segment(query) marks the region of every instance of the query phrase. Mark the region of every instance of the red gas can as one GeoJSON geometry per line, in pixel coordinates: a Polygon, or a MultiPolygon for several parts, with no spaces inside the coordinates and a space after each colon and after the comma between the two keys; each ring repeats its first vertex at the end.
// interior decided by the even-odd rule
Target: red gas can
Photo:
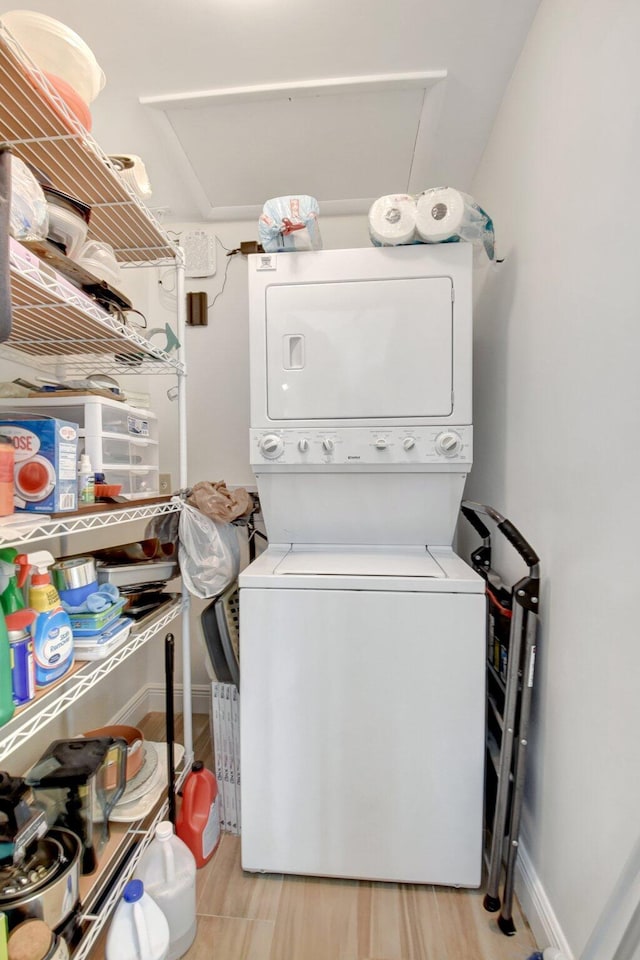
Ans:
{"type": "Polygon", "coordinates": [[[195,761],[186,779],[182,791],[182,803],[176,820],[176,834],[189,848],[193,854],[198,868],[205,866],[217,848],[220,838],[220,818],[218,790],[216,778],[204,765],[201,761],[195,761]]]}

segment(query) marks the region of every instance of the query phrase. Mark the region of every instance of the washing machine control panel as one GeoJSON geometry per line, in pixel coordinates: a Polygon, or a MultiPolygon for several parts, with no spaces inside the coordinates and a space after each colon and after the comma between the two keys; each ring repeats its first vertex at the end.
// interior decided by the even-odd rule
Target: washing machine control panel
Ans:
{"type": "Polygon", "coordinates": [[[391,428],[291,429],[267,431],[251,430],[251,461],[254,466],[262,464],[301,466],[311,466],[327,464],[374,466],[403,465],[472,464],[472,426],[391,428]]]}

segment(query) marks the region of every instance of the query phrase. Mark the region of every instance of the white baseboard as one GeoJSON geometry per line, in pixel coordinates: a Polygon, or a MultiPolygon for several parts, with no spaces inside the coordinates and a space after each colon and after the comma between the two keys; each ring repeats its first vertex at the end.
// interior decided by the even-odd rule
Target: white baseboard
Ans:
{"type": "MultiPolygon", "coordinates": [[[[149,683],[142,687],[117,713],[109,722],[137,725],[148,712],[164,712],[166,707],[165,690],[164,685],[159,683],[149,683]]],[[[211,693],[210,685],[206,684],[192,685],[192,707],[193,713],[209,714],[210,709],[211,693]]],[[[183,690],[182,685],[176,685],[174,692],[174,710],[182,713],[182,702],[183,690]]]]}
{"type": "Polygon", "coordinates": [[[554,910],[525,846],[521,842],[518,849],[515,886],[516,894],[522,909],[528,921],[537,944],[542,949],[548,946],[552,946],[558,949],[561,955],[557,960],[575,960],[554,910]]]}

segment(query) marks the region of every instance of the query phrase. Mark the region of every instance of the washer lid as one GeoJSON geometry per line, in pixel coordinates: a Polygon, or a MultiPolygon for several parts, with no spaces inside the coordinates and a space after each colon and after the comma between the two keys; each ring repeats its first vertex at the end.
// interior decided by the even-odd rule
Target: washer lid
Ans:
{"type": "Polygon", "coordinates": [[[294,545],[273,570],[275,575],[306,575],[423,577],[441,579],[446,577],[446,573],[425,547],[397,547],[294,545]]]}

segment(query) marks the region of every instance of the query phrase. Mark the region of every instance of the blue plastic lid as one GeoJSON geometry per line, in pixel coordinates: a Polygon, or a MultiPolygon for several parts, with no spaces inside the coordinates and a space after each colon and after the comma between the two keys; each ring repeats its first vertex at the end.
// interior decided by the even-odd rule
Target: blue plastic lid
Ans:
{"type": "Polygon", "coordinates": [[[131,903],[139,901],[142,897],[144,893],[144,886],[142,880],[132,880],[127,883],[124,889],[123,897],[126,902],[131,903]]]}

